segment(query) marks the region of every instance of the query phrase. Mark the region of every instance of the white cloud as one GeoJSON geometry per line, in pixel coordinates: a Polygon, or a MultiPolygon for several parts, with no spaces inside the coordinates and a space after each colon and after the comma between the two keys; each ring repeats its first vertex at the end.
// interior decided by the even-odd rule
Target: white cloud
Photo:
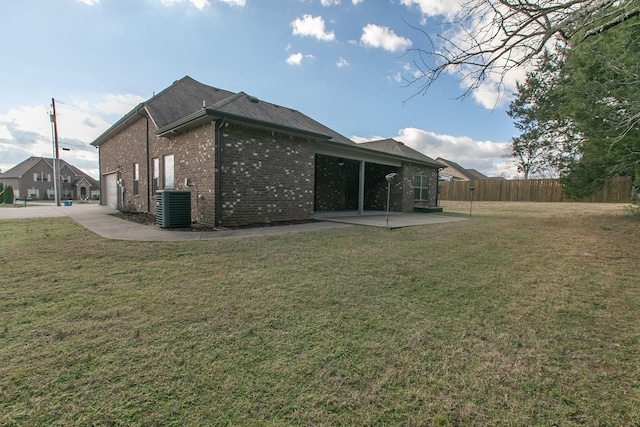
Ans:
{"type": "MultiPolygon", "coordinates": [[[[456,162],[469,169],[475,169],[489,176],[504,176],[508,178],[513,178],[517,176],[517,172],[509,160],[502,158],[508,149],[508,143],[491,141],[477,141],[465,136],[442,135],[416,128],[408,127],[399,130],[397,135],[391,137],[434,159],[439,157],[456,162]]],[[[352,136],[352,140],[359,143],[384,138],[377,136],[369,138],[352,136]]]]}
{"type": "Polygon", "coordinates": [[[302,61],[303,57],[303,53],[294,53],[289,56],[286,60],[287,63],[291,65],[300,65],[302,61]]]}
{"type": "MultiPolygon", "coordinates": [[[[166,6],[171,6],[175,4],[188,3],[200,10],[203,10],[205,7],[210,6],[209,0],[160,0],[161,3],[166,6]]],[[[231,0],[222,0],[223,1],[236,3],[231,0]]],[[[243,2],[245,0],[237,0],[243,2]]]]}
{"type": "Polygon", "coordinates": [[[344,58],[340,57],[336,64],[339,68],[342,68],[350,65],[350,63],[346,60],[344,58]]]}
{"type": "Polygon", "coordinates": [[[309,14],[305,14],[302,18],[297,18],[290,24],[293,28],[293,35],[308,36],[324,41],[331,41],[335,39],[335,34],[333,31],[327,32],[325,29],[325,22],[321,16],[315,17],[309,14]]]}
{"type": "Polygon", "coordinates": [[[360,4],[358,3],[362,3],[365,1],[363,0],[352,0],[352,4],[355,5],[360,4]]]}
{"type": "Polygon", "coordinates": [[[301,65],[303,60],[306,59],[312,59],[316,58],[314,56],[310,54],[304,55],[301,53],[294,53],[289,56],[286,60],[286,62],[290,65],[301,65]]]}
{"type": "MultiPolygon", "coordinates": [[[[505,106],[512,98],[517,89],[517,82],[525,79],[527,69],[523,67],[514,68],[503,74],[502,69],[512,61],[526,53],[522,50],[514,49],[508,57],[495,58],[495,71],[486,73],[485,78],[478,87],[473,90],[472,94],[474,100],[485,108],[492,109],[505,106]]],[[[475,17],[472,21],[477,23],[472,28],[454,27],[458,31],[450,31],[444,35],[451,41],[451,45],[446,48],[454,51],[468,51],[477,49],[476,43],[482,43],[487,51],[498,48],[503,39],[501,29],[492,23],[494,16],[490,14],[475,17]]],[[[448,70],[448,72],[460,78],[460,85],[463,90],[467,90],[473,83],[472,79],[474,68],[467,66],[462,66],[454,70],[448,70]]]]}
{"type": "Polygon", "coordinates": [[[100,3],[100,0],[76,0],[77,3],[82,3],[91,6],[93,6],[100,3]]]}
{"type": "Polygon", "coordinates": [[[233,6],[237,6],[242,7],[246,6],[246,0],[218,0],[220,1],[233,6]]]}
{"type": "Polygon", "coordinates": [[[25,106],[10,109],[6,114],[0,114],[0,123],[4,125],[7,129],[23,132],[28,132],[36,134],[43,138],[51,138],[51,124],[48,112],[50,108],[41,105],[37,106],[25,106]]]}
{"type": "MultiPolygon", "coordinates": [[[[114,123],[113,116],[120,117],[144,99],[134,95],[116,95],[110,94],[93,103],[85,100],[69,104],[56,102],[58,137],[60,147],[69,147],[71,151],[59,151],[62,158],[97,178],[98,174],[98,161],[97,150],[89,144],[114,123]]],[[[7,170],[31,156],[46,157],[53,157],[52,125],[50,119],[51,106],[36,105],[34,106],[22,106],[0,113],[0,169],[7,170]]]]}
{"type": "Polygon", "coordinates": [[[323,6],[340,5],[341,1],[342,0],[321,0],[322,7],[323,6]]]}
{"type": "Polygon", "coordinates": [[[4,125],[0,125],[0,140],[9,140],[13,137],[12,136],[8,128],[4,125]]]}
{"type": "MultiPolygon", "coordinates": [[[[105,100],[96,104],[96,108],[100,113],[123,115],[130,111],[134,107],[145,100],[145,98],[135,95],[128,94],[120,95],[115,95],[111,94],[106,96],[105,100]]],[[[89,108],[88,103],[81,104],[83,105],[77,104],[82,108],[87,109],[89,108]]]]}
{"type": "Polygon", "coordinates": [[[363,33],[361,37],[361,41],[366,47],[381,48],[390,52],[395,52],[404,50],[409,48],[412,44],[411,40],[397,35],[390,29],[388,27],[380,26],[373,24],[367,24],[363,29],[363,33]]]}
{"type": "Polygon", "coordinates": [[[463,5],[469,1],[467,0],[400,0],[400,4],[401,4],[410,8],[417,5],[422,14],[426,16],[434,16],[441,15],[450,17],[453,16],[462,9],[463,5]]]}

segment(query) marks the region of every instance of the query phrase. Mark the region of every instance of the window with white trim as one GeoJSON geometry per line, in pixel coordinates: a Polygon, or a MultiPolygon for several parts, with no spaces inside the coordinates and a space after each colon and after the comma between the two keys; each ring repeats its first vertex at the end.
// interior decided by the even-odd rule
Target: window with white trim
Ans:
{"type": "Polygon", "coordinates": [[[153,158],[152,161],[152,192],[154,196],[159,187],[160,179],[160,167],[159,158],[153,158]]]}
{"type": "Polygon", "coordinates": [[[174,189],[174,156],[172,153],[171,155],[167,155],[163,157],[163,169],[164,171],[163,178],[164,176],[163,185],[164,188],[174,189]]]}
{"type": "Polygon", "coordinates": [[[133,166],[133,195],[138,195],[139,193],[139,180],[140,176],[139,169],[139,163],[134,163],[133,166]]]}
{"type": "Polygon", "coordinates": [[[415,175],[413,179],[414,199],[417,201],[428,200],[429,196],[429,176],[425,175],[415,175]]]}
{"type": "Polygon", "coordinates": [[[51,180],[51,174],[45,174],[44,172],[40,172],[38,173],[34,173],[34,181],[39,182],[50,182],[51,180]]]}

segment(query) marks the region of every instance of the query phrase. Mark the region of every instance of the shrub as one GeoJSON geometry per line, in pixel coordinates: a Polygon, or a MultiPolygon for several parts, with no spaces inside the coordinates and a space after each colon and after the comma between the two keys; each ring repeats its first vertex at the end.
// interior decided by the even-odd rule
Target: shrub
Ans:
{"type": "Polygon", "coordinates": [[[10,186],[5,187],[3,198],[5,204],[13,204],[14,202],[14,194],[12,186],[8,185],[10,186]]]}

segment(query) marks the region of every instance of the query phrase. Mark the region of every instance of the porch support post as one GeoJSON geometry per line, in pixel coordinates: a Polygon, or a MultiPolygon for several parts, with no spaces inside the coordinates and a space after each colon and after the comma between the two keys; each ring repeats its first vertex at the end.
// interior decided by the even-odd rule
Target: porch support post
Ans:
{"type": "Polygon", "coordinates": [[[364,210],[364,200],[365,178],[365,161],[360,160],[359,177],[359,183],[358,206],[358,214],[362,214],[364,210]]]}

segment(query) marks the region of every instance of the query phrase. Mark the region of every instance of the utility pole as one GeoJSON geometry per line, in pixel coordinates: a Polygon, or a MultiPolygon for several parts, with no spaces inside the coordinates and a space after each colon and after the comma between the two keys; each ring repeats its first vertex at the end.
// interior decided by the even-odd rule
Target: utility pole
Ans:
{"type": "Polygon", "coordinates": [[[50,120],[52,124],[54,153],[53,168],[55,201],[57,206],[61,206],[60,197],[60,193],[59,184],[60,186],[59,177],[60,170],[59,167],[59,150],[57,129],[57,125],[55,104],[55,100],[56,99],[52,98],[52,112],[50,115],[50,120]]]}

